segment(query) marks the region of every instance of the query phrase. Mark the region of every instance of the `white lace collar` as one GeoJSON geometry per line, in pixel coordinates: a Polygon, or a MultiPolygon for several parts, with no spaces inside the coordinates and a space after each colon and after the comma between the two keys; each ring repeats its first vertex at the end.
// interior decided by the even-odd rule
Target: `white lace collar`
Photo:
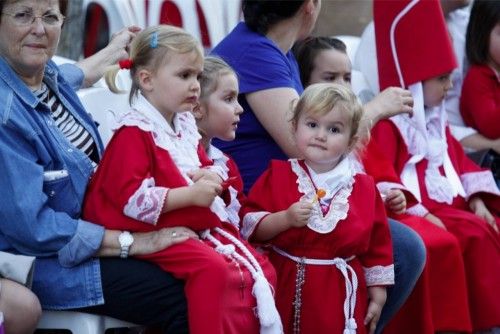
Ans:
{"type": "Polygon", "coordinates": [[[358,172],[351,160],[351,156],[342,160],[334,169],[329,172],[320,174],[316,174],[308,167],[309,173],[302,167],[297,159],[290,159],[292,170],[297,176],[298,191],[303,194],[300,200],[313,203],[313,209],[307,226],[316,232],[324,234],[333,231],[339,222],[347,217],[349,206],[348,199],[353,189],[354,175],[358,172]],[[319,202],[316,198],[316,189],[315,184],[319,188],[323,188],[326,192],[326,198],[331,199],[328,211],[324,216],[319,202]]]}
{"type": "Polygon", "coordinates": [[[113,131],[123,126],[136,126],[144,131],[151,132],[156,145],[168,151],[177,166],[186,180],[190,183],[191,181],[187,174],[190,171],[197,169],[201,166],[199,159],[197,150],[199,141],[201,137],[197,129],[195,120],[193,116],[190,112],[184,112],[176,113],[173,120],[175,131],[161,114],[143,95],[139,93],[138,97],[133,101],[131,110],[117,117],[115,126],[113,126],[113,131]]]}

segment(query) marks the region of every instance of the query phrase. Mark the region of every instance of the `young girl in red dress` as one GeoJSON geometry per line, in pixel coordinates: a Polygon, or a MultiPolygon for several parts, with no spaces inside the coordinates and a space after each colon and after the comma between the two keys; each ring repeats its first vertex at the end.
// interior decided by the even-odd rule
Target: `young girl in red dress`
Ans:
{"type": "Polygon", "coordinates": [[[382,200],[371,178],[360,171],[358,162],[352,152],[358,143],[357,130],[363,109],[349,88],[335,84],[317,84],[307,87],[295,107],[292,121],[293,135],[297,148],[303,156],[303,160],[274,161],[250,190],[246,204],[242,210],[243,222],[242,234],[254,241],[271,245],[270,258],[278,273],[276,296],[277,305],[284,324],[285,333],[338,333],[351,334],[373,332],[386,298],[385,286],[392,284],[394,278],[391,241],[382,200]]]}
{"type": "MultiPolygon", "coordinates": [[[[372,140],[376,141],[386,159],[391,162],[396,175],[417,200],[417,205],[409,205],[407,213],[425,218],[456,237],[462,250],[473,331],[485,331],[500,326],[500,300],[496,291],[500,276],[500,236],[498,232],[500,204],[500,194],[490,171],[482,170],[466,157],[459,142],[452,137],[447,124],[444,98],[451,85],[449,74],[456,65],[452,48],[438,1],[391,1],[375,0],[374,5],[374,15],[380,88],[396,85],[409,88],[414,98],[414,117],[396,116],[378,123],[372,131],[372,140]],[[434,22],[430,26],[424,22],[434,22]]],[[[449,276],[445,284],[457,278],[449,276]]]]}
{"type": "MultiPolygon", "coordinates": [[[[383,195],[388,215],[407,225],[418,233],[424,242],[427,252],[427,260],[425,268],[409,298],[388,325],[384,333],[427,334],[444,331],[451,332],[469,332],[471,328],[464,268],[460,247],[457,240],[452,234],[423,218],[405,213],[407,204],[411,206],[417,203],[412,194],[404,188],[390,161],[385,160],[377,143],[373,140],[368,142],[362,156],[363,167],[366,173],[374,178],[378,189],[383,195]],[[451,275],[454,279],[448,280],[451,275]]],[[[302,80],[310,84],[321,82],[336,82],[350,86],[351,66],[344,43],[336,38],[326,37],[313,37],[295,46],[296,54],[300,69],[309,71],[302,71],[302,80]]]]}
{"type": "MultiPolygon", "coordinates": [[[[203,62],[202,50],[198,42],[190,35],[178,28],[167,26],[154,26],[146,29],[137,35],[131,46],[131,60],[126,64],[132,77],[131,108],[117,119],[116,131],[107,148],[100,164],[90,183],[84,206],[84,216],[109,228],[133,231],[157,231],[167,226],[182,225],[199,233],[201,241],[192,238],[154,254],[140,258],[157,263],[161,268],[186,281],[185,289],[187,297],[190,333],[282,333],[281,322],[274,303],[271,284],[275,283],[275,271],[267,260],[239,237],[237,216],[234,212],[234,198],[232,189],[226,186],[227,172],[209,159],[200,143],[200,136],[191,111],[198,102],[203,62]]],[[[117,73],[117,68],[108,77],[112,90],[117,90],[113,80],[117,73]]]]}

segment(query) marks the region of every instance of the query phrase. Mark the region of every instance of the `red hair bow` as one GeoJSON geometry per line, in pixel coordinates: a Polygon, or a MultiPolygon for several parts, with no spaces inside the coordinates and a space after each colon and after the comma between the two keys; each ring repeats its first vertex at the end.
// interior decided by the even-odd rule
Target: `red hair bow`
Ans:
{"type": "Polygon", "coordinates": [[[119,61],[118,64],[121,70],[122,69],[131,69],[133,63],[132,59],[124,59],[119,61]]]}

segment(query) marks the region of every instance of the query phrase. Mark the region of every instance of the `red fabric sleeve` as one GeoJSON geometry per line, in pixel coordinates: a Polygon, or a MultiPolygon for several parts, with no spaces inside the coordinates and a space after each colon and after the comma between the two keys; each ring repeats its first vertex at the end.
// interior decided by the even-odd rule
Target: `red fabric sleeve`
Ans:
{"type": "Polygon", "coordinates": [[[465,123],[479,131],[483,135],[491,139],[495,139],[500,138],[500,83],[491,69],[485,65],[475,65],[470,68],[464,80],[462,88],[460,103],[460,110],[465,123]]]}

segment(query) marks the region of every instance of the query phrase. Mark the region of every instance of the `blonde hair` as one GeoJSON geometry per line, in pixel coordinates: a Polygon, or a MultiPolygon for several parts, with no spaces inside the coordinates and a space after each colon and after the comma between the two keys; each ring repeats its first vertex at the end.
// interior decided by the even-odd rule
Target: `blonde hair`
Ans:
{"type": "Polygon", "coordinates": [[[340,110],[347,113],[350,119],[349,125],[351,129],[349,146],[352,150],[359,151],[362,145],[358,133],[362,116],[363,109],[357,98],[350,88],[344,85],[331,83],[318,83],[310,85],[306,88],[299,99],[292,106],[292,120],[293,128],[296,129],[300,116],[305,113],[323,116],[330,112],[335,107],[340,108],[340,110]]]}
{"type": "MultiPolygon", "coordinates": [[[[203,53],[201,45],[192,35],[181,29],[173,26],[165,25],[157,25],[145,29],[138,34],[132,41],[130,47],[130,57],[132,64],[130,71],[132,82],[129,99],[130,104],[140,89],[136,75],[139,69],[145,68],[154,71],[166,63],[169,59],[171,52],[182,54],[195,52],[200,59],[203,59],[203,53]]],[[[120,68],[118,65],[112,65],[106,72],[104,77],[110,90],[116,93],[124,93],[116,85],[116,77],[120,68]]]]}
{"type": "Polygon", "coordinates": [[[232,74],[236,76],[235,71],[222,59],[218,57],[214,56],[206,56],[204,62],[204,66],[200,81],[201,92],[200,95],[200,100],[204,99],[211,95],[217,88],[218,79],[222,76],[226,74],[232,74]]]}

